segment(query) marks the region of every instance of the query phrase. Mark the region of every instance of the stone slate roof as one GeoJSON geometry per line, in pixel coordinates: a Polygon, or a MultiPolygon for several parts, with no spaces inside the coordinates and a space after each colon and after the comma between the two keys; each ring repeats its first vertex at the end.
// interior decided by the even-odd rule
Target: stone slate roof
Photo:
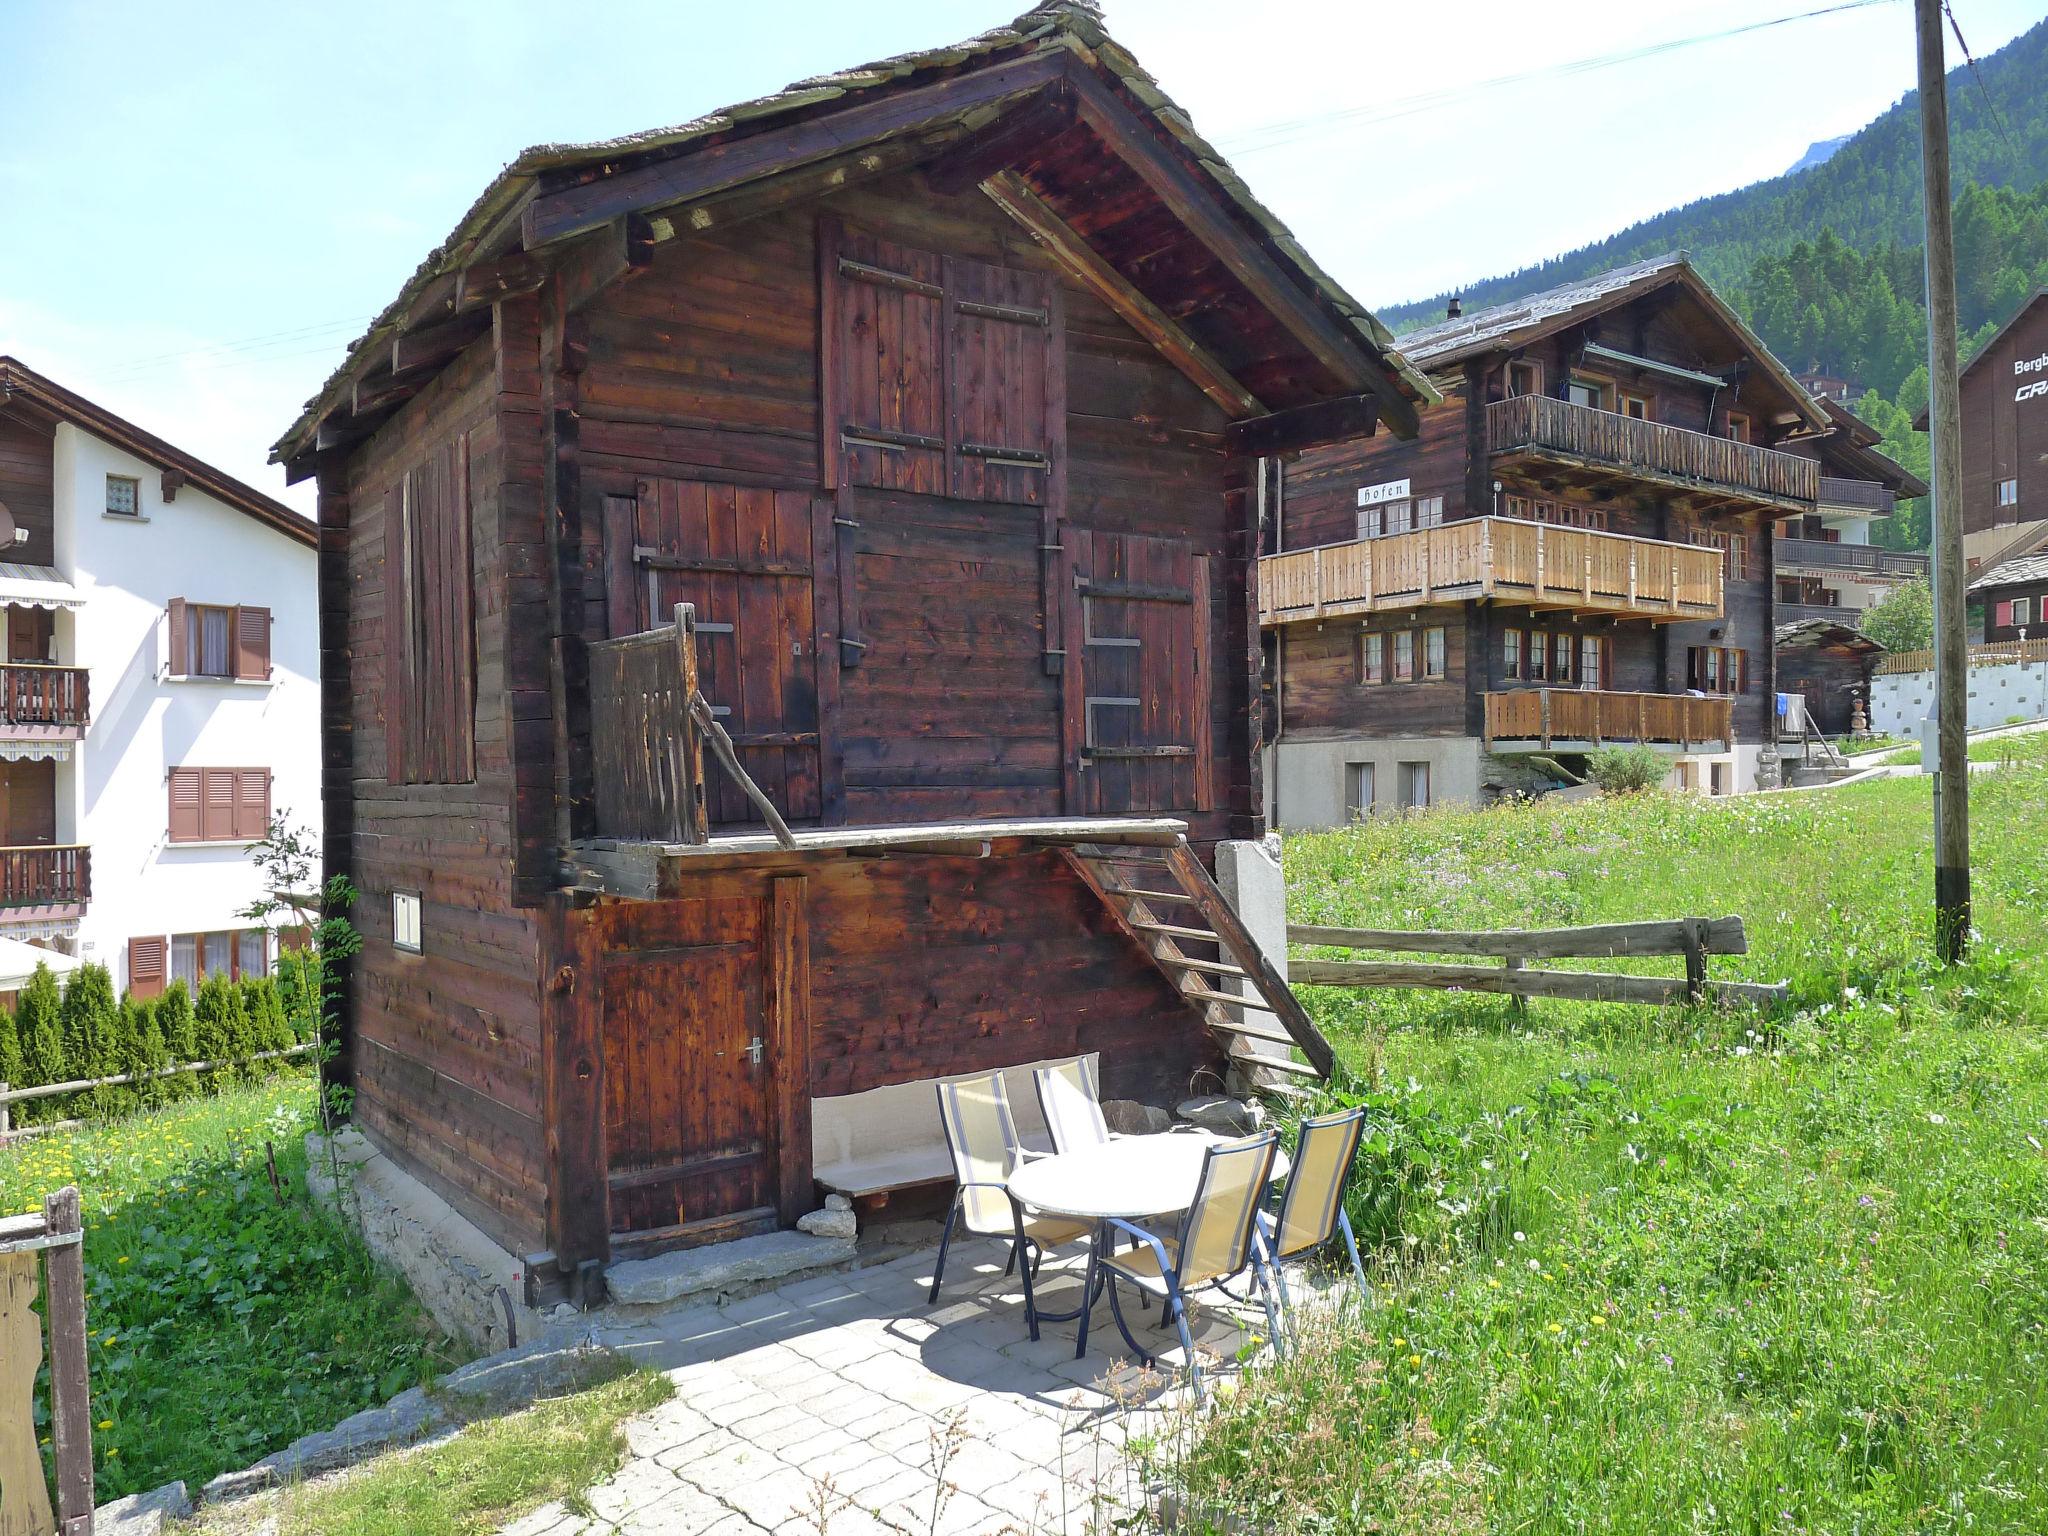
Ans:
{"type": "Polygon", "coordinates": [[[2008,561],[1979,576],[1968,585],[1969,592],[2029,584],[2048,582],[2048,553],[2036,553],[2008,561]]]}

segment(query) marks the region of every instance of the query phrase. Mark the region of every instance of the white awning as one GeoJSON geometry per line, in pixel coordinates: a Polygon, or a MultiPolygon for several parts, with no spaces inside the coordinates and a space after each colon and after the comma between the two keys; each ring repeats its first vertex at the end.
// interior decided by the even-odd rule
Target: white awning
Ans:
{"type": "Polygon", "coordinates": [[[47,964],[53,973],[60,979],[79,968],[83,962],[79,958],[36,946],[14,937],[0,937],[0,992],[17,991],[28,982],[39,963],[47,964]]]}
{"type": "MultiPolygon", "coordinates": [[[[10,762],[43,760],[62,762],[70,760],[72,743],[68,740],[30,738],[0,740],[0,761],[10,762]]],[[[0,733],[9,730],[7,726],[0,724],[0,733]]]]}
{"type": "Polygon", "coordinates": [[[0,562],[0,604],[75,609],[83,606],[84,599],[73,586],[51,568],[0,562]]]}

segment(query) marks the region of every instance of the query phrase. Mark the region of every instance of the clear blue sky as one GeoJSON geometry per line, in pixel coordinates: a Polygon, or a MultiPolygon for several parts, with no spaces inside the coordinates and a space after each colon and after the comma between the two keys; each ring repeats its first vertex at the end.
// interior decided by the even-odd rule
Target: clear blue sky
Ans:
{"type": "MultiPolygon", "coordinates": [[[[1014,16],[1025,0],[856,6],[812,0],[727,4],[512,0],[363,0],[323,8],[274,0],[0,2],[8,127],[0,142],[0,347],[265,490],[287,494],[264,454],[357,335],[507,159],[530,143],[597,138],[684,120],[799,77],[962,38],[1014,16]]],[[[1381,0],[1106,0],[1106,20],[1332,272],[1367,304],[1388,304],[1557,253],[1666,207],[1783,171],[1814,140],[1855,130],[1911,85],[1910,6],[1886,3],[1677,49],[1591,72],[1475,89],[1478,83],[1815,8],[1825,0],[1438,0],[1402,6],[1381,0]],[[1399,113],[1376,123],[1327,113],[1399,113]]],[[[1953,0],[1972,49],[1988,53],[2041,17],[2044,0],[1953,0]]]]}

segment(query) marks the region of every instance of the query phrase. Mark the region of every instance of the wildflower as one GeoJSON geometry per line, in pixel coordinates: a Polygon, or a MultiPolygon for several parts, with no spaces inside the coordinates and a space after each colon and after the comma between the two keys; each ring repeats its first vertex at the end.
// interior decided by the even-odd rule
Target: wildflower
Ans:
{"type": "Polygon", "coordinates": [[[1407,1341],[1402,1336],[1395,1336],[1392,1341],[1394,1347],[1398,1348],[1405,1347],[1407,1341]]]}
{"type": "Polygon", "coordinates": [[[102,1431],[106,1431],[111,1430],[114,1426],[112,1420],[102,1420],[97,1424],[97,1428],[102,1431]]]}
{"type": "Polygon", "coordinates": [[[1547,1331],[1553,1334],[1561,1334],[1564,1330],[1561,1324],[1554,1321],[1547,1325],[1547,1331]]]}
{"type": "Polygon", "coordinates": [[[1608,1324],[1605,1316],[1598,1313],[1590,1314],[1590,1320],[1593,1325],[1599,1327],[1604,1327],[1608,1324]]]}
{"type": "Polygon", "coordinates": [[[1421,1366],[1421,1358],[1419,1354],[1410,1354],[1408,1362],[1412,1369],[1421,1366]]]}
{"type": "Polygon", "coordinates": [[[1929,1123],[1938,1126],[1945,1125],[1946,1121],[1944,1116],[1938,1113],[1930,1112],[1928,1116],[1929,1123]]]}
{"type": "Polygon", "coordinates": [[[1488,1277],[1487,1284],[1489,1288],[1497,1290],[1501,1288],[1501,1283],[1497,1278],[1488,1277]]]}
{"type": "Polygon", "coordinates": [[[131,1261],[128,1255],[120,1255],[117,1259],[117,1264],[122,1265],[126,1265],[131,1261]]]}
{"type": "Polygon", "coordinates": [[[1526,1241],[1526,1234],[1519,1230],[1512,1233],[1513,1242],[1520,1244],[1526,1241]]]}

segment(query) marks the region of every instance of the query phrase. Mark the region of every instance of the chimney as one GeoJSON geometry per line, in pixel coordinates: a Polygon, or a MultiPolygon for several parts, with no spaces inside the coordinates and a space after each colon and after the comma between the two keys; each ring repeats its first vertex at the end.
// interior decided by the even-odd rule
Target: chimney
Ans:
{"type": "Polygon", "coordinates": [[[1456,319],[1462,317],[1462,296],[1454,294],[1448,301],[1446,313],[1447,319],[1456,319]]]}

